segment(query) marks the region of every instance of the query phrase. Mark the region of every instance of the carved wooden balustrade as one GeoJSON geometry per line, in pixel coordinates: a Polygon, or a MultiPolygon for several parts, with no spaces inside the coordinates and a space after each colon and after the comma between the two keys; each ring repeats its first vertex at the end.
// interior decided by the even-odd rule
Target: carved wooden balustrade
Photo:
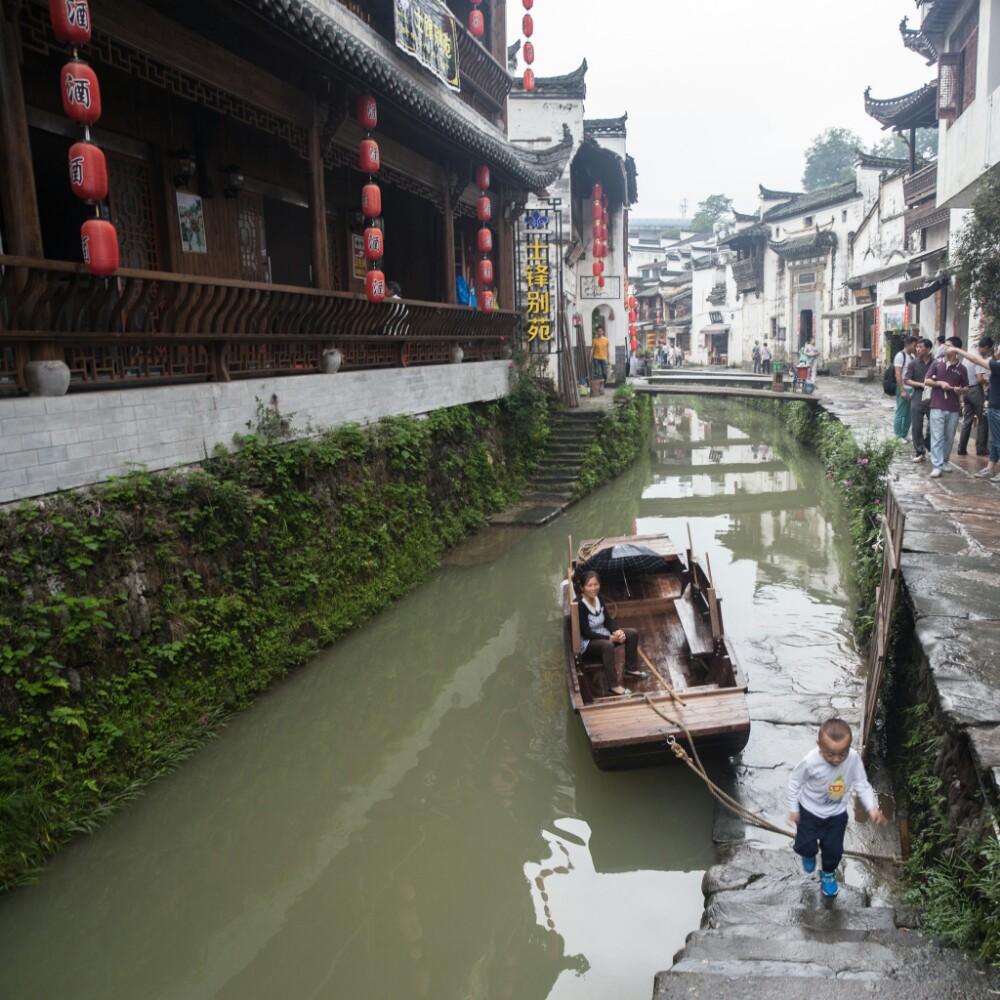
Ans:
{"type": "Polygon", "coordinates": [[[756,259],[752,257],[732,263],[732,268],[734,280],[738,293],[757,291],[762,287],[756,259]]]}
{"type": "Polygon", "coordinates": [[[32,354],[64,360],[71,370],[71,389],[200,380],[227,381],[238,377],[320,372],[324,350],[340,350],[343,370],[448,363],[455,345],[462,347],[466,361],[499,360],[506,356],[520,330],[520,314],[498,310],[488,314],[467,307],[410,300],[389,300],[375,304],[349,293],[122,268],[112,280],[92,277],[81,265],[0,255],[0,391],[23,389],[23,365],[32,354]]]}

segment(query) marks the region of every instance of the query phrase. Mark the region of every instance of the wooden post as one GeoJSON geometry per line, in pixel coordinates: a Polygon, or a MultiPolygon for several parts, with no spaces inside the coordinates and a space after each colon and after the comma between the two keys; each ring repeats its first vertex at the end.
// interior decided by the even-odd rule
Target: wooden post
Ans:
{"type": "Polygon", "coordinates": [[[0,152],[5,180],[0,186],[6,229],[6,252],[14,255],[40,259],[44,256],[43,248],[19,59],[18,31],[16,24],[6,16],[0,15],[0,152]]]}
{"type": "Polygon", "coordinates": [[[455,263],[456,252],[455,243],[454,214],[450,178],[446,177],[444,188],[443,241],[445,256],[445,301],[449,304],[457,304],[456,274],[455,263]]]}
{"type": "Polygon", "coordinates": [[[499,308],[512,311],[515,307],[514,290],[516,278],[515,270],[513,225],[506,213],[512,203],[506,197],[501,195],[497,223],[498,251],[497,255],[499,280],[499,308]]]}
{"type": "Polygon", "coordinates": [[[312,98],[311,121],[308,132],[310,212],[311,218],[312,258],[313,286],[319,289],[328,290],[332,287],[330,270],[326,215],[325,176],[321,142],[321,127],[318,102],[312,98]]]}
{"type": "MultiPolygon", "coordinates": [[[[6,253],[42,260],[44,254],[20,66],[20,51],[16,9],[5,4],[3,9],[14,9],[14,14],[0,13],[0,168],[0,197],[5,221],[6,253]]],[[[64,360],[64,351],[53,341],[34,341],[26,349],[20,344],[16,351],[16,379],[20,388],[25,391],[24,365],[27,360],[64,360]]],[[[38,313],[37,321],[39,329],[44,329],[49,314],[47,308],[38,313]]]]}

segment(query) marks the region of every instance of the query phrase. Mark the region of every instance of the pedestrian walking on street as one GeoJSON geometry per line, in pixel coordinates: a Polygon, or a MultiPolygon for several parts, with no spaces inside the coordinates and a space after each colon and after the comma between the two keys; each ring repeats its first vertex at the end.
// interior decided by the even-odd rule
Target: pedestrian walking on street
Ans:
{"type": "Polygon", "coordinates": [[[816,870],[817,853],[821,859],[821,890],[824,896],[833,897],[838,893],[836,870],[843,856],[843,842],[848,820],[848,794],[853,787],[873,823],[884,824],[888,821],[878,807],[876,795],[869,782],[860,755],[851,747],[852,733],[849,725],[841,718],[830,718],[820,726],[816,748],[810,751],[794,769],[788,781],[787,802],[790,820],[797,827],[793,850],[800,855],[803,870],[809,875],[816,870]]]}
{"type": "MultiPolygon", "coordinates": [[[[976,454],[983,457],[987,454],[989,446],[989,432],[985,415],[985,391],[988,378],[988,371],[972,360],[967,358],[963,361],[969,381],[969,386],[962,399],[963,415],[957,454],[965,456],[974,421],[977,427],[976,438],[976,454]]],[[[988,361],[993,352],[993,338],[983,337],[977,344],[979,357],[988,361]]]]}
{"type": "Polygon", "coordinates": [[[770,374],[771,369],[772,354],[767,342],[765,341],[762,348],[761,353],[762,370],[764,374],[770,374]]]}
{"type": "Polygon", "coordinates": [[[991,482],[1000,484],[1000,345],[994,352],[994,358],[988,361],[979,354],[974,354],[956,348],[957,354],[981,367],[985,367],[990,373],[987,404],[987,414],[990,440],[988,461],[986,466],[976,474],[979,478],[992,477],[991,482]]]}
{"type": "Polygon", "coordinates": [[[931,387],[930,412],[932,478],[939,478],[944,471],[951,471],[949,460],[959,417],[960,397],[967,387],[967,373],[961,361],[958,351],[962,346],[961,338],[953,337],[947,340],[945,354],[935,360],[931,365],[924,380],[925,386],[931,387]]]}
{"type": "Polygon", "coordinates": [[[894,434],[897,439],[906,440],[909,434],[911,425],[910,400],[910,389],[904,384],[905,370],[914,353],[919,338],[911,335],[906,338],[902,348],[896,355],[893,361],[896,386],[896,408],[894,422],[894,434]]]}
{"type": "Polygon", "coordinates": [[[924,461],[929,441],[929,429],[926,425],[929,413],[930,389],[925,390],[924,379],[932,361],[933,343],[925,338],[918,342],[913,358],[908,367],[905,383],[911,390],[910,408],[911,412],[911,439],[915,453],[912,461],[917,462],[924,461]]]}
{"type": "Polygon", "coordinates": [[[758,374],[761,369],[761,349],[759,340],[755,340],[752,350],[753,373],[758,374]]]}

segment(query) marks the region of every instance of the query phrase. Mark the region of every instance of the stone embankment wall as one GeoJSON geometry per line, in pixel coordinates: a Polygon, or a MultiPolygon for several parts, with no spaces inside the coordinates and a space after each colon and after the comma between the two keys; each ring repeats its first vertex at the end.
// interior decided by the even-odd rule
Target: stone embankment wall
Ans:
{"type": "Polygon", "coordinates": [[[384,417],[424,413],[453,406],[497,399],[508,391],[510,362],[499,361],[462,364],[244,380],[226,383],[203,383],[70,394],[62,397],[34,397],[0,400],[0,503],[93,484],[125,473],[130,466],[141,465],[152,471],[203,461],[218,445],[231,448],[234,434],[245,434],[257,424],[259,405],[275,408],[301,430],[374,422],[384,417]]]}

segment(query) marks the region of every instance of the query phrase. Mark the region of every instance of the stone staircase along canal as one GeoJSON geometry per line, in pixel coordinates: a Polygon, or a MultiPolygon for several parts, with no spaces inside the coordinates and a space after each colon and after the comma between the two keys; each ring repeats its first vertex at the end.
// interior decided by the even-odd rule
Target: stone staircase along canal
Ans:
{"type": "Polygon", "coordinates": [[[974,1000],[1000,995],[1000,982],[961,953],[942,946],[915,930],[915,914],[884,899],[873,902],[867,890],[842,884],[836,899],[821,896],[817,874],[805,875],[792,851],[753,848],[741,845],[721,849],[722,862],[707,871],[703,883],[706,905],[701,928],[689,935],[670,970],[657,975],[652,1000],[801,1000],[851,1000],[874,997],[891,1000],[974,1000]]]}
{"type": "Polygon", "coordinates": [[[537,473],[532,477],[520,503],[490,518],[490,524],[508,524],[541,525],[551,520],[574,501],[574,493],[584,458],[595,438],[605,407],[600,404],[577,409],[555,411],[550,417],[550,430],[546,453],[537,473]]]}

